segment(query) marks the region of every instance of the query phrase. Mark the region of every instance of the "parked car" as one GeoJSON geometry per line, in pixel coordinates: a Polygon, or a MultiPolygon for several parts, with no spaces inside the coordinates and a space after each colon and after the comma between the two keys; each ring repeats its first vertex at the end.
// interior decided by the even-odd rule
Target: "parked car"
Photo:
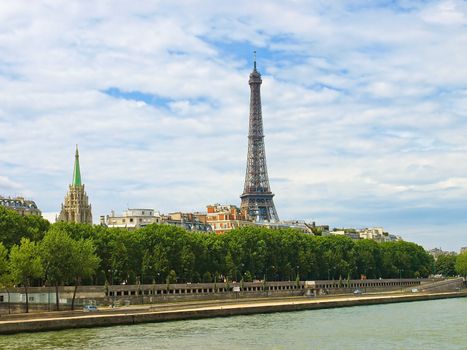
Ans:
{"type": "Polygon", "coordinates": [[[353,292],[354,295],[361,295],[363,292],[359,289],[355,289],[353,292]]]}
{"type": "Polygon", "coordinates": [[[94,312],[98,310],[96,306],[94,305],[86,305],[83,307],[83,311],[86,312],[94,312]]]}

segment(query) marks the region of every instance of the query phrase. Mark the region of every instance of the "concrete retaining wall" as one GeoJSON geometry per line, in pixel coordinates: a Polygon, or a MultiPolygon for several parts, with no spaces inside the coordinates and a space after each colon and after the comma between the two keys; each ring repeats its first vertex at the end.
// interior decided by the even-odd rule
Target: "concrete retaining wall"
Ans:
{"type": "MultiPolygon", "coordinates": [[[[306,294],[305,281],[259,281],[255,282],[205,283],[132,285],[86,286],[79,286],[75,303],[77,307],[84,304],[95,303],[99,305],[119,305],[156,303],[174,301],[257,298],[271,296],[296,296],[306,294]]],[[[399,290],[403,288],[418,287],[423,279],[378,279],[374,280],[322,280],[312,281],[317,294],[336,294],[349,293],[358,288],[364,291],[373,292],[399,290]]],[[[30,311],[42,310],[55,310],[55,287],[33,287],[29,289],[30,307],[30,311]]],[[[20,304],[26,300],[23,288],[10,289],[10,299],[14,305],[11,312],[24,312],[20,304]]],[[[59,287],[60,308],[64,310],[69,309],[74,289],[72,286],[59,287]]],[[[7,298],[7,292],[0,290],[0,314],[8,313],[7,298]]]]}

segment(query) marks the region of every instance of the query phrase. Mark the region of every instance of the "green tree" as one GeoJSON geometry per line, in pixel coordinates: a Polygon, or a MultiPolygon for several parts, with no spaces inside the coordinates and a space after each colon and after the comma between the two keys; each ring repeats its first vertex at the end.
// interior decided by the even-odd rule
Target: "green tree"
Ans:
{"type": "Polygon", "coordinates": [[[437,274],[441,274],[444,276],[454,276],[456,275],[456,271],[455,266],[457,256],[453,254],[441,254],[443,255],[439,255],[435,263],[435,271],[437,274]]]}
{"type": "MultiPolygon", "coordinates": [[[[112,250],[111,243],[115,238],[116,234],[127,233],[129,232],[120,229],[108,228],[104,226],[100,226],[85,224],[58,222],[50,226],[54,229],[59,229],[66,232],[73,240],[78,241],[81,239],[91,239],[96,249],[96,254],[101,258],[100,263],[95,276],[94,284],[105,284],[105,281],[110,281],[113,276],[111,266],[111,256],[112,250]]],[[[83,278],[83,284],[86,282],[83,278]]]]}
{"type": "MultiPolygon", "coordinates": [[[[434,260],[420,246],[409,242],[395,242],[379,243],[368,240],[354,241],[347,237],[317,237],[289,229],[272,230],[260,227],[244,227],[233,230],[223,235],[187,232],[175,226],[154,224],[135,231],[78,224],[57,223],[52,226],[51,230],[59,229],[66,232],[73,240],[88,239],[93,240],[96,255],[101,259],[95,279],[102,285],[106,280],[113,283],[127,282],[134,283],[137,279],[142,283],[164,283],[172,269],[180,281],[200,282],[208,273],[221,279],[238,280],[245,277],[245,273],[249,271],[253,279],[282,280],[294,280],[298,274],[301,279],[355,278],[365,274],[370,278],[385,277],[389,278],[426,276],[434,271],[434,260]]],[[[87,277],[81,282],[85,285],[87,277]]]]}
{"type": "Polygon", "coordinates": [[[41,217],[32,215],[30,216],[23,216],[11,209],[0,206],[0,242],[2,242],[8,250],[15,244],[19,244],[22,237],[28,238],[33,241],[40,241],[49,227],[49,222],[41,217]]]}
{"type": "Polygon", "coordinates": [[[82,239],[73,242],[72,260],[73,260],[71,275],[73,276],[74,284],[75,288],[74,289],[72,300],[72,310],[74,310],[75,299],[78,287],[80,285],[83,278],[90,277],[95,274],[100,262],[100,258],[95,254],[95,247],[93,243],[90,239],[82,239]]]}
{"type": "Polygon", "coordinates": [[[8,313],[11,314],[10,293],[10,289],[13,284],[12,278],[10,272],[8,257],[8,251],[0,241],[0,288],[5,289],[7,293],[8,313]]]}
{"type": "Polygon", "coordinates": [[[332,236],[328,237],[321,237],[320,241],[320,251],[322,252],[325,264],[329,274],[332,279],[336,278],[340,278],[349,274],[353,274],[356,269],[356,262],[354,248],[355,244],[351,238],[343,236],[332,236]]]}
{"type": "Polygon", "coordinates": [[[212,280],[212,276],[210,272],[208,271],[204,273],[202,277],[202,282],[207,283],[211,283],[213,279],[212,280]]]}
{"type": "Polygon", "coordinates": [[[19,245],[13,245],[10,252],[10,270],[13,282],[17,284],[22,284],[25,290],[26,300],[26,313],[29,313],[29,298],[28,289],[30,286],[33,279],[42,277],[44,271],[40,254],[40,247],[35,242],[31,242],[28,238],[22,238],[19,245]]]}
{"type": "Polygon", "coordinates": [[[172,284],[176,283],[177,275],[176,277],[176,272],[174,270],[170,270],[169,274],[167,275],[166,282],[168,285],[171,284],[172,284]]]}
{"type": "Polygon", "coordinates": [[[387,278],[395,278],[400,276],[404,278],[425,277],[432,273],[434,266],[434,261],[431,255],[426,252],[422,247],[414,243],[401,241],[391,242],[382,243],[380,246],[382,250],[382,277],[387,278]]]}
{"type": "Polygon", "coordinates": [[[234,261],[230,252],[226,255],[225,260],[225,268],[224,272],[225,276],[232,280],[235,279],[236,273],[236,266],[234,261]]]}
{"type": "MultiPolygon", "coordinates": [[[[196,256],[192,249],[190,243],[186,242],[183,247],[181,253],[181,265],[180,267],[182,279],[186,281],[192,282],[192,278],[193,278],[196,260],[196,256]]],[[[208,270],[206,273],[210,274],[208,270]]],[[[212,279],[211,276],[209,283],[212,279]]],[[[204,273],[203,276],[204,278],[204,273]]]]}
{"type": "Polygon", "coordinates": [[[59,227],[52,227],[46,234],[44,238],[41,242],[41,255],[45,270],[46,279],[50,284],[55,286],[56,296],[56,310],[59,311],[59,286],[69,281],[73,278],[73,270],[75,267],[76,262],[74,259],[74,241],[66,231],[59,227]]]}
{"type": "Polygon", "coordinates": [[[458,255],[456,260],[455,267],[456,270],[459,275],[466,277],[467,275],[467,252],[463,252],[463,253],[458,255]]]}
{"type": "Polygon", "coordinates": [[[354,248],[356,260],[356,275],[353,277],[359,278],[363,275],[371,279],[380,277],[381,253],[380,245],[375,241],[367,239],[363,239],[355,242],[355,246],[354,248]]]}
{"type": "Polygon", "coordinates": [[[251,271],[246,271],[244,274],[244,278],[245,282],[252,282],[253,278],[251,273],[249,272],[251,271]]]}
{"type": "Polygon", "coordinates": [[[3,243],[0,242],[0,276],[2,276],[6,274],[9,274],[8,261],[8,251],[3,244],[3,243]]]}

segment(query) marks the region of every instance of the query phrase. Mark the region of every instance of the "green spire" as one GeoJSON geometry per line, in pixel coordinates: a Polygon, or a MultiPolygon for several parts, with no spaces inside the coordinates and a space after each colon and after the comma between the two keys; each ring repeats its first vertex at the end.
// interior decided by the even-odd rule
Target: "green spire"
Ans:
{"type": "Polygon", "coordinates": [[[80,171],[79,160],[78,145],[76,145],[75,161],[74,166],[73,178],[72,185],[75,186],[81,186],[81,176],[80,171]]]}

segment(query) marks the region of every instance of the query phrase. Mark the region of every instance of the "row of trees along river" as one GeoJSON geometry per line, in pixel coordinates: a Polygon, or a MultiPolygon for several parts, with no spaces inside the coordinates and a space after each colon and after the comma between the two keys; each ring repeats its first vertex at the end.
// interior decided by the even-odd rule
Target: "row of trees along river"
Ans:
{"type": "Polygon", "coordinates": [[[341,236],[324,237],[308,235],[289,229],[273,230],[257,227],[244,227],[223,235],[187,232],[183,229],[167,225],[152,225],[134,231],[79,224],[58,223],[50,225],[45,219],[33,216],[24,217],[11,210],[0,207],[0,283],[3,287],[20,286],[26,287],[48,285],[52,286],[90,284],[205,282],[213,282],[225,279],[250,281],[254,279],[281,280],[304,279],[308,280],[360,278],[363,274],[368,278],[402,278],[425,277],[436,272],[436,265],[432,257],[419,245],[405,241],[380,243],[369,240],[355,240],[341,236]]]}

